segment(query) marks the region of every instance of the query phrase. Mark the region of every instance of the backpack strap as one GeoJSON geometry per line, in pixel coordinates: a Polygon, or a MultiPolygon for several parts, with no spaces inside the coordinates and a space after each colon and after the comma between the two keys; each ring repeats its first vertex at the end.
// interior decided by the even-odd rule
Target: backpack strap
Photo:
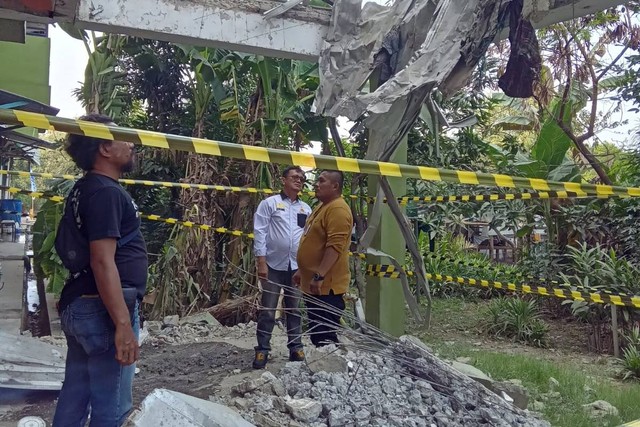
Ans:
{"type": "Polygon", "coordinates": [[[136,237],[139,231],[138,227],[136,229],[124,236],[120,238],[117,242],[117,247],[119,248],[124,246],[131,241],[136,237]]]}

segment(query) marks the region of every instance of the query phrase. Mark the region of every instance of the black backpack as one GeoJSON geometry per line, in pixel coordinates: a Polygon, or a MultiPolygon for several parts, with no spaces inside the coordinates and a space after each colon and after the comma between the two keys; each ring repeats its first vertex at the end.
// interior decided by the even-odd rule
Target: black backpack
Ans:
{"type": "MultiPolygon", "coordinates": [[[[82,222],[79,213],[80,185],[76,185],[69,195],[64,210],[63,215],[59,223],[54,245],[55,249],[63,264],[73,276],[88,271],[90,263],[89,242],[82,230],[82,222]]],[[[118,248],[122,247],[135,238],[140,230],[136,229],[135,230],[119,239],[117,243],[118,248]]]]}

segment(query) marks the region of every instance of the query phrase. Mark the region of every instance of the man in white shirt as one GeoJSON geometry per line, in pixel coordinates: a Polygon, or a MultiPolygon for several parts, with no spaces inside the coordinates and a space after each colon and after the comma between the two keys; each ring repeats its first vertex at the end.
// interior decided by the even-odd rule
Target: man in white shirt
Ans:
{"type": "Polygon", "coordinates": [[[299,244],[307,218],[311,212],[311,208],[297,197],[305,181],[305,175],[301,167],[293,166],[285,169],[282,174],[283,189],[281,193],[264,199],[259,205],[254,218],[254,254],[256,258],[258,275],[262,285],[261,307],[258,315],[256,352],[252,368],[259,369],[264,368],[269,358],[271,336],[275,322],[275,313],[281,290],[284,289],[284,302],[288,337],[289,361],[304,361],[304,353],[301,338],[301,322],[300,307],[301,291],[292,283],[292,278],[298,267],[296,259],[299,244]]]}

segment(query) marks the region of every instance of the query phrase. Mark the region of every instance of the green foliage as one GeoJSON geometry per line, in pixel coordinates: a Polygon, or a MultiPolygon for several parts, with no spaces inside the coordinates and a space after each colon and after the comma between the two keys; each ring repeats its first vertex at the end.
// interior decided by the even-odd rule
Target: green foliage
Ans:
{"type": "Polygon", "coordinates": [[[499,298],[491,301],[487,311],[487,322],[488,332],[503,337],[512,338],[517,341],[529,344],[538,347],[545,347],[547,343],[548,326],[541,320],[537,305],[534,300],[526,300],[518,298],[499,298]]]}
{"type": "Polygon", "coordinates": [[[640,286],[637,280],[640,271],[625,259],[618,257],[614,249],[606,250],[599,245],[590,248],[587,244],[581,243],[577,247],[567,246],[566,258],[568,262],[560,276],[566,283],[571,283],[580,288],[591,289],[596,291],[607,290],[617,293],[635,294],[640,293],[640,286]]]}
{"type": "Polygon", "coordinates": [[[517,263],[517,267],[522,272],[524,276],[532,276],[546,279],[548,281],[555,280],[558,276],[559,272],[562,268],[561,263],[562,258],[559,249],[551,242],[547,241],[532,245],[525,251],[521,252],[520,257],[517,263]]]}
{"type": "Polygon", "coordinates": [[[628,345],[623,351],[623,380],[631,379],[640,380],[640,349],[638,345],[628,345]]]}
{"type": "MultiPolygon", "coordinates": [[[[64,204],[47,200],[38,211],[36,221],[32,227],[33,239],[34,263],[34,268],[36,276],[41,280],[47,279],[48,283],[47,291],[59,295],[68,276],[68,272],[64,267],[54,248],[54,243],[58,225],[62,215],[64,204]]],[[[54,194],[67,194],[73,185],[73,182],[67,181],[57,181],[53,188],[54,194]]]]}
{"type": "Polygon", "coordinates": [[[535,400],[543,401],[546,393],[556,391],[560,393],[560,398],[546,400],[542,416],[554,426],[561,427],[589,427],[616,426],[640,417],[640,408],[637,403],[640,398],[640,386],[636,383],[622,384],[612,381],[604,375],[605,366],[597,364],[589,366],[576,363],[579,356],[573,355],[563,358],[547,358],[543,354],[530,352],[518,354],[496,350],[490,351],[473,346],[469,346],[458,343],[451,346],[428,342],[427,344],[436,348],[441,356],[453,360],[458,357],[469,357],[473,365],[500,382],[516,378],[522,380],[523,386],[529,391],[531,403],[535,400]],[[620,411],[619,416],[608,416],[603,419],[592,419],[583,409],[582,405],[591,403],[595,400],[604,400],[610,403],[620,411]],[[549,377],[556,378],[561,385],[555,389],[550,390],[549,377]]]}
{"type": "MultiPolygon", "coordinates": [[[[469,242],[462,236],[449,233],[436,241],[435,252],[429,252],[428,234],[422,233],[418,239],[419,247],[424,256],[425,269],[427,273],[438,274],[492,281],[501,281],[509,277],[514,277],[518,274],[518,270],[512,266],[496,264],[484,255],[472,250],[469,242]]],[[[447,297],[462,296],[470,298],[485,298],[501,294],[501,292],[492,288],[484,288],[462,285],[456,282],[450,283],[435,281],[430,284],[433,297],[447,297]]]]}
{"type": "Polygon", "coordinates": [[[103,37],[98,37],[92,32],[93,52],[86,37],[81,37],[89,54],[89,58],[85,73],[84,84],[73,92],[76,97],[89,112],[106,114],[115,119],[119,119],[130,103],[128,99],[129,93],[126,89],[127,85],[126,74],[121,68],[116,53],[126,40],[126,36],[112,35],[107,35],[103,37]]]}
{"type": "MultiPolygon", "coordinates": [[[[640,291],[640,286],[636,280],[640,272],[637,267],[624,258],[619,257],[613,249],[607,250],[600,246],[591,247],[583,243],[575,247],[566,247],[565,262],[559,275],[562,284],[567,284],[573,289],[583,292],[610,292],[616,294],[637,295],[640,291]]],[[[562,303],[569,306],[573,315],[590,324],[591,328],[591,344],[597,351],[609,351],[608,343],[602,341],[603,330],[610,321],[610,315],[609,304],[597,304],[584,301],[567,300],[562,303]]],[[[635,310],[624,307],[619,307],[622,316],[620,321],[623,329],[625,324],[632,324],[636,315],[635,310]]]]}
{"type": "Polygon", "coordinates": [[[640,55],[636,53],[627,57],[627,66],[622,69],[622,73],[618,82],[617,92],[619,97],[625,101],[635,104],[629,111],[636,112],[640,111],[640,55]]]}
{"type": "Polygon", "coordinates": [[[562,122],[566,127],[571,128],[573,119],[584,106],[586,97],[584,90],[570,90],[571,95],[563,104],[561,99],[554,99],[551,113],[542,117],[543,123],[529,154],[520,153],[515,165],[524,176],[559,181],[573,181],[579,178],[579,171],[575,163],[566,156],[573,143],[558,123],[562,113],[562,122]]]}
{"type": "Polygon", "coordinates": [[[640,327],[636,324],[625,337],[626,342],[626,346],[623,351],[622,364],[623,365],[622,376],[624,380],[631,379],[640,380],[640,327]]]}
{"type": "Polygon", "coordinates": [[[187,235],[187,230],[175,225],[170,236],[164,245],[156,262],[150,265],[147,292],[153,297],[153,303],[150,312],[150,319],[162,319],[165,315],[178,314],[185,317],[195,309],[202,299],[208,300],[208,296],[203,292],[199,284],[195,282],[183,260],[187,235]]]}
{"type": "Polygon", "coordinates": [[[619,256],[637,264],[640,260],[640,230],[637,226],[637,216],[640,211],[640,201],[633,199],[617,199],[601,200],[593,199],[571,203],[566,203],[558,208],[555,213],[555,222],[559,230],[563,232],[566,240],[560,243],[565,245],[572,241],[584,242],[590,246],[602,246],[603,250],[613,249],[619,256]]]}

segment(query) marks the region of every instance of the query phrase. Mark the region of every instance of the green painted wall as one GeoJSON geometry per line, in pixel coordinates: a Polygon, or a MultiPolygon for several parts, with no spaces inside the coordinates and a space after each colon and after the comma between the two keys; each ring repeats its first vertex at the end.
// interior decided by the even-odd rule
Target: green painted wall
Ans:
{"type": "MultiPolygon", "coordinates": [[[[43,103],[50,104],[50,98],[51,88],[49,84],[50,39],[46,37],[27,36],[25,43],[0,42],[0,84],[0,89],[8,91],[43,103]]],[[[32,136],[37,136],[37,131],[32,129],[22,131],[32,136]]]]}
{"type": "Polygon", "coordinates": [[[0,42],[0,77],[0,88],[47,104],[50,103],[49,68],[50,54],[50,38],[27,36],[25,44],[6,42],[0,42]]]}

